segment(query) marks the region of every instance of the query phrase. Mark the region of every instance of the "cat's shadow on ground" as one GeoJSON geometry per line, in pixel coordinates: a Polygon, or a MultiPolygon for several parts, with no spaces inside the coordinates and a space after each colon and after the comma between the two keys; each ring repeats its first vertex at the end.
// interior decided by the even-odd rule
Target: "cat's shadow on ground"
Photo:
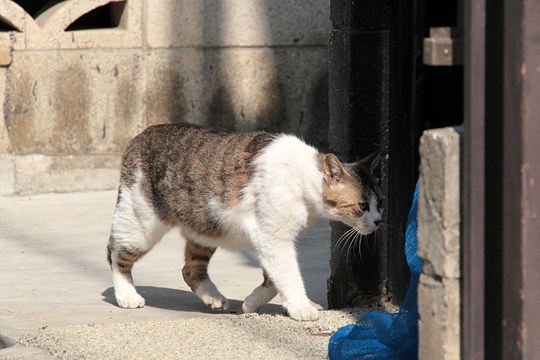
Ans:
{"type": "MultiPolygon", "coordinates": [[[[242,301],[234,299],[229,299],[230,303],[229,309],[225,311],[215,311],[205,306],[192,292],[178,289],[149,286],[136,286],[137,291],[145,298],[145,306],[169,310],[188,312],[213,313],[236,314],[242,314],[242,301]]],[[[270,314],[283,313],[284,309],[280,305],[272,304],[267,304],[261,307],[260,313],[268,313],[270,314]]],[[[114,295],[114,288],[110,287],[101,293],[104,301],[118,307],[114,295]]]]}

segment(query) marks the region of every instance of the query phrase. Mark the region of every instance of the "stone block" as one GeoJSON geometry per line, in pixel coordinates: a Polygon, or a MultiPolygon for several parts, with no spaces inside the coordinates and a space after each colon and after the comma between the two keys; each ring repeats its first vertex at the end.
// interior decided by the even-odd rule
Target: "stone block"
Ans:
{"type": "Polygon", "coordinates": [[[118,153],[123,150],[130,138],[142,130],[144,115],[143,99],[144,88],[141,50],[121,50],[94,52],[80,51],[54,52],[55,51],[33,52],[14,52],[12,65],[6,70],[4,112],[0,115],[7,129],[11,153],[16,154],[40,153],[45,154],[91,154],[118,153]]]}
{"type": "Polygon", "coordinates": [[[15,165],[15,194],[26,194],[52,192],[84,191],[113,189],[118,187],[119,179],[120,156],[95,155],[69,156],[26,155],[13,157],[15,165]]]}
{"type": "Polygon", "coordinates": [[[449,278],[459,278],[460,273],[460,135],[454,128],[445,128],[425,131],[420,141],[420,153],[421,157],[420,174],[421,181],[418,211],[418,240],[419,254],[424,262],[424,274],[449,278]]]}
{"type": "Polygon", "coordinates": [[[14,1],[1,0],[0,15],[14,31],[6,32],[0,32],[0,47],[9,46],[16,50],[78,49],[93,48],[133,48],[142,46],[142,0],[105,0],[65,1],[59,2],[52,6],[32,14],[27,13],[24,9],[16,5],[14,1]],[[105,5],[110,11],[111,21],[115,21],[115,28],[112,23],[102,28],[96,24],[96,29],[91,26],[87,29],[67,30],[74,22],[105,5]]]}
{"type": "Polygon", "coordinates": [[[460,286],[459,279],[440,278],[437,280],[429,276],[421,274],[418,290],[419,328],[419,359],[424,360],[456,360],[460,359],[460,286]]]}
{"type": "Polygon", "coordinates": [[[303,1],[247,0],[236,1],[230,0],[215,0],[200,2],[185,0],[174,0],[158,1],[146,0],[147,18],[145,31],[147,35],[148,45],[153,48],[168,47],[235,47],[300,45],[327,45],[330,28],[329,13],[329,2],[320,0],[303,1]]]}
{"type": "Polygon", "coordinates": [[[419,328],[419,359],[460,359],[460,172],[461,138],[460,130],[456,128],[445,128],[425,131],[420,140],[420,192],[418,208],[418,252],[423,261],[423,271],[418,288],[419,328]]]}

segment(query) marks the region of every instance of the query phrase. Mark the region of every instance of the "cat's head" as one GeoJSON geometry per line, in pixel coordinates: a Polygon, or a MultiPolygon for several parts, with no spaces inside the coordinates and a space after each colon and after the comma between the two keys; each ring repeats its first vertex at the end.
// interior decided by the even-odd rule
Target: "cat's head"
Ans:
{"type": "Polygon", "coordinates": [[[383,211],[383,201],[381,191],[373,171],[378,165],[380,153],[375,153],[356,163],[342,163],[334,154],[327,154],[324,159],[323,172],[324,176],[323,183],[323,200],[330,218],[344,223],[355,229],[361,234],[366,235],[376,230],[382,221],[383,211]]]}

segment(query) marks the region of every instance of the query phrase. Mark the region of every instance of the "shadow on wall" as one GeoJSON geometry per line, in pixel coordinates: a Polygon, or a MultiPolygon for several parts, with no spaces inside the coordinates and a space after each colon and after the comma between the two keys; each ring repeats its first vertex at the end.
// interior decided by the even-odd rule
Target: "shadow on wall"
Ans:
{"type": "MultiPolygon", "coordinates": [[[[277,56],[274,49],[233,48],[216,52],[212,51],[206,52],[205,57],[206,62],[216,62],[215,67],[216,79],[219,84],[212,98],[206,118],[207,123],[225,128],[243,130],[257,129],[276,132],[288,130],[285,123],[287,119],[285,97],[283,86],[280,82],[276,61],[277,56]]],[[[232,3],[224,2],[218,2],[216,7],[205,12],[205,24],[215,22],[217,16],[217,27],[205,27],[204,40],[210,43],[217,40],[221,44],[225,45],[245,42],[242,35],[246,21],[239,21],[235,7],[232,3]]],[[[267,45],[276,43],[270,30],[267,9],[263,7],[264,1],[258,1],[246,6],[251,15],[249,23],[250,38],[254,45],[267,45]]]]}
{"type": "MultiPolygon", "coordinates": [[[[192,6],[189,11],[192,16],[187,22],[171,17],[168,27],[170,39],[178,38],[179,27],[186,34],[177,48],[164,49],[154,55],[151,79],[155,79],[147,91],[147,115],[149,124],[165,122],[187,122],[210,125],[235,130],[263,130],[275,132],[289,132],[301,136],[318,147],[327,148],[328,110],[327,54],[326,43],[315,46],[302,46],[304,35],[309,29],[293,30],[288,33],[287,25],[295,16],[282,8],[290,3],[279,4],[268,1],[239,2],[221,1],[206,1],[192,6]]],[[[310,9],[293,2],[293,11],[308,11],[310,9]]],[[[176,10],[180,11],[183,4],[178,4],[176,10]]]]}

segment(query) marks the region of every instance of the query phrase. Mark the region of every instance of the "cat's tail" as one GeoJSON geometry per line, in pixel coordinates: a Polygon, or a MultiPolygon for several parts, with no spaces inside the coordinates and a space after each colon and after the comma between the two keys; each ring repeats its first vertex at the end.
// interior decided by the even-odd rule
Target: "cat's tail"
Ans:
{"type": "MultiPolygon", "coordinates": [[[[112,232],[111,228],[111,233],[109,239],[109,241],[107,247],[107,260],[112,270],[112,248],[114,241],[112,232]]],[[[118,207],[118,205],[120,201],[122,192],[122,186],[119,186],[118,190],[116,203],[115,208],[116,210],[118,207]]]]}

